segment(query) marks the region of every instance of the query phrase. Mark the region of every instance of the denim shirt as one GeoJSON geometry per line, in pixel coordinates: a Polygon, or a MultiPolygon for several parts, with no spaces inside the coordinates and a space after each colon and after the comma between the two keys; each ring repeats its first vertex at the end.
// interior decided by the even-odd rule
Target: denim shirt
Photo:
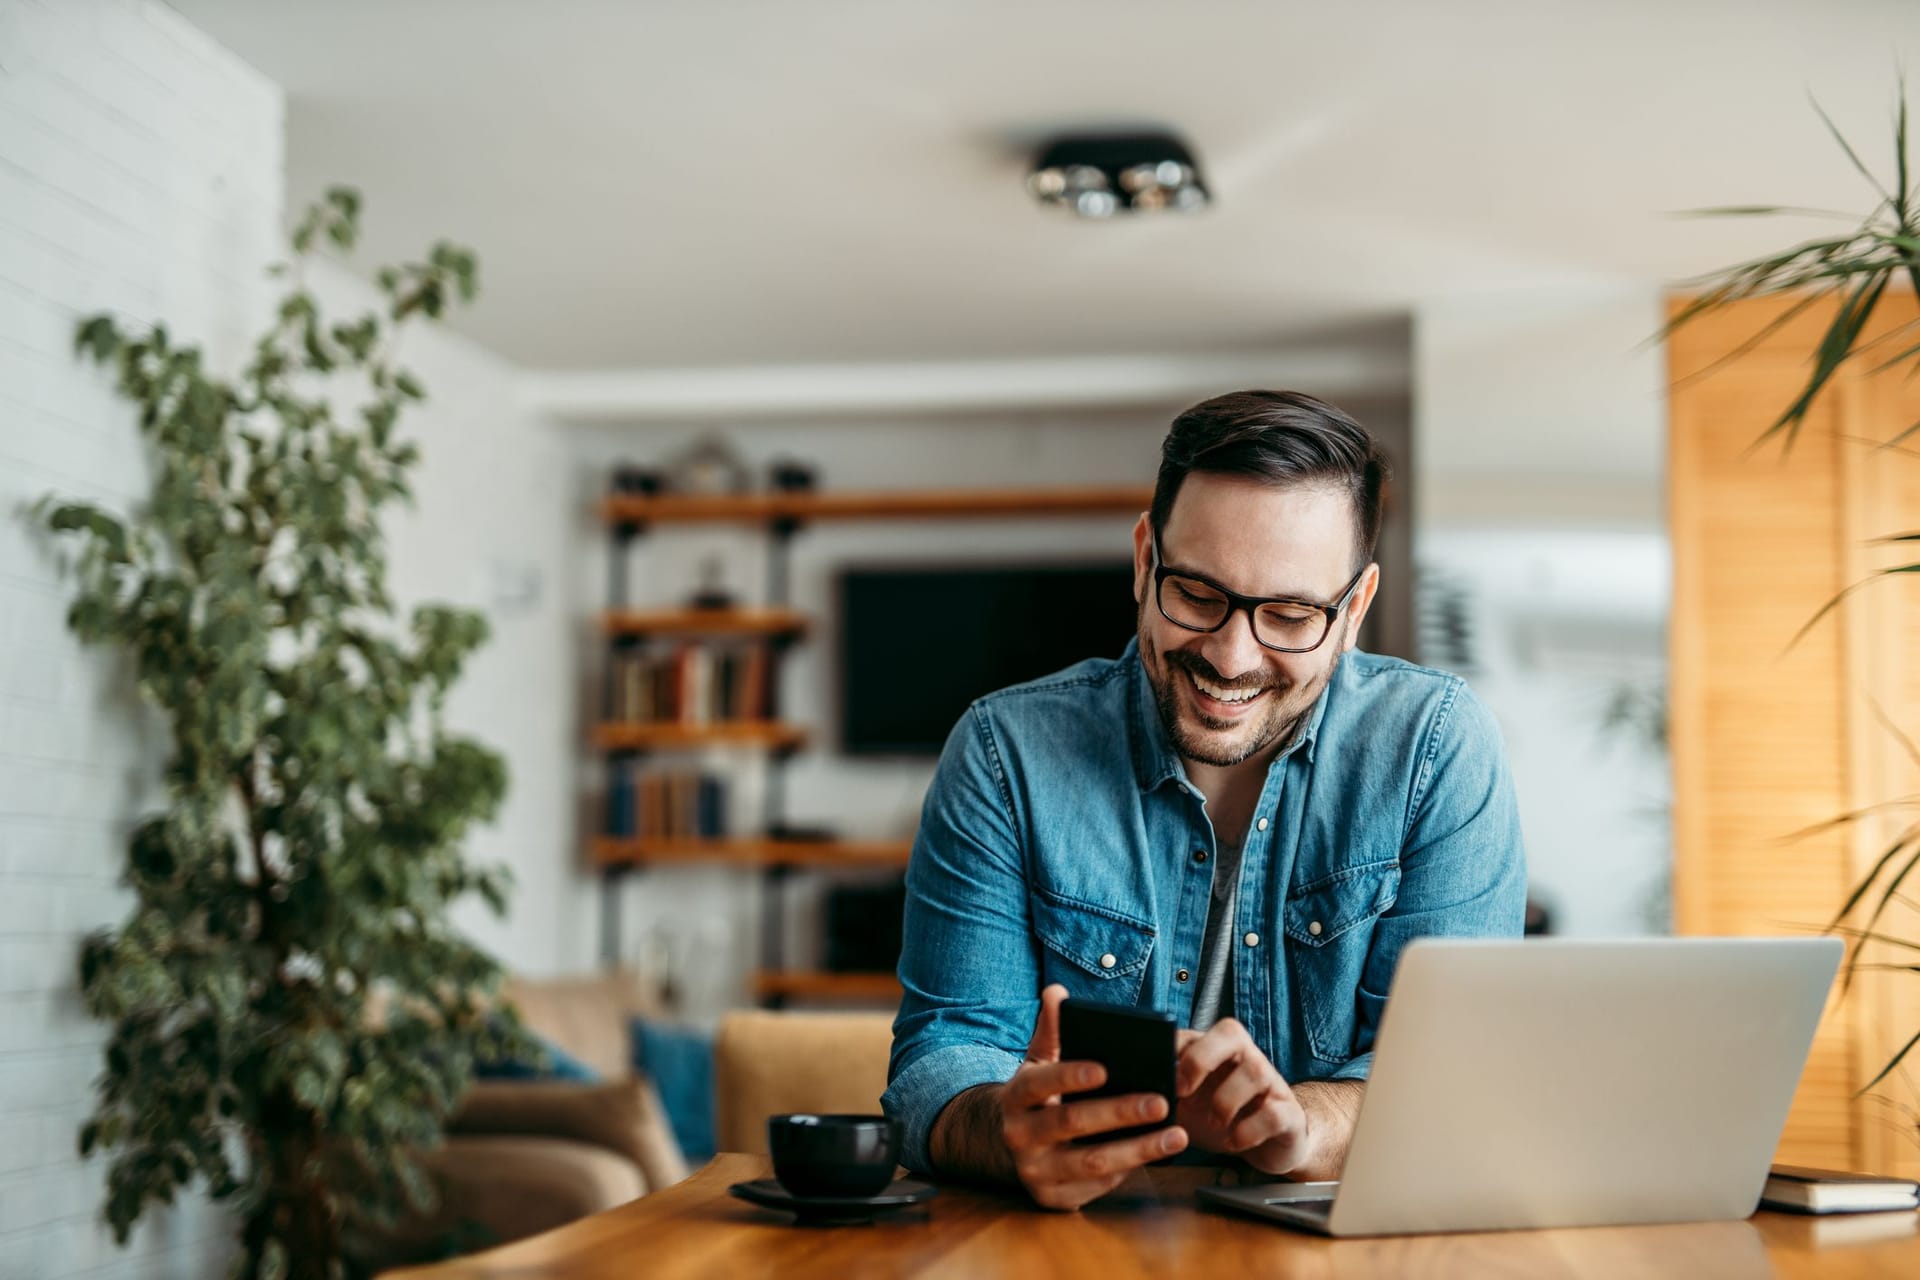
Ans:
{"type": "MultiPolygon", "coordinates": [[[[1216,840],[1202,794],[1191,785],[1166,732],[1134,643],[1116,660],[1095,660],[976,700],[950,735],[927,796],[907,875],[902,987],[883,1109],[902,1124],[904,1164],[928,1172],[930,1127],[945,1105],[968,1087],[1007,1080],[1021,1062],[1037,1018],[1042,986],[1061,982],[1072,996],[1162,1011],[1187,1026],[1206,922],[1216,840]]],[[[1458,677],[1356,650],[1347,654],[1287,751],[1272,761],[1244,843],[1230,1007],[1287,1081],[1364,1079],[1397,958],[1408,940],[1424,935],[1519,936],[1523,924],[1525,873],[1518,815],[1502,742],[1494,720],[1458,677]]]]}

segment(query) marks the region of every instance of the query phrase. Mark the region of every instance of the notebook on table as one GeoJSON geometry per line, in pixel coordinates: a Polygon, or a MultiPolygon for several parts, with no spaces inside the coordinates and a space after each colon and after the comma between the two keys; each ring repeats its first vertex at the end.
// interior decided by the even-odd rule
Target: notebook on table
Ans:
{"type": "Polygon", "coordinates": [[[1773,1165],[1762,1192],[1761,1206],[1776,1211],[1811,1214],[1885,1212],[1920,1208],[1920,1183],[1905,1179],[1824,1170],[1788,1165],[1773,1165]]]}

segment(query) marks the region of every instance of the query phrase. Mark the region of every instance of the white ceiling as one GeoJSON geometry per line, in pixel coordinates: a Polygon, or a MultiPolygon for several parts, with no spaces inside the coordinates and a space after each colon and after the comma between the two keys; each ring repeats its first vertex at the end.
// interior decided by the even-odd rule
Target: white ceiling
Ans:
{"type": "Polygon", "coordinates": [[[291,200],[344,180],[368,195],[366,263],[414,252],[441,235],[471,243],[482,255],[483,300],[459,327],[524,366],[557,370],[1016,358],[1266,349],[1303,337],[1392,332],[1421,301],[1492,289],[1593,287],[1680,278],[1828,224],[1679,220],[1670,211],[1717,204],[1792,203],[1864,212],[1875,197],[1826,134],[1807,99],[1815,94],[1871,160],[1890,164],[1890,113],[1902,62],[1920,79],[1920,3],[1910,0],[1515,2],[1134,3],[1129,0],[698,0],[171,0],[190,20],[287,89],[291,200]],[[1023,149],[1051,128],[1127,122],[1166,123],[1193,141],[1218,200],[1212,211],[1093,224],[1048,215],[1022,190],[1023,149]]]}

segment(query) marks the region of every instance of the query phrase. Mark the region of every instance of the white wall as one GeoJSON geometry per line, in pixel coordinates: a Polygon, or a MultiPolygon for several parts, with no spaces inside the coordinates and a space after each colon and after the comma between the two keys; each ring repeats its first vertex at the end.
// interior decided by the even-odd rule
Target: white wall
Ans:
{"type": "MultiPolygon", "coordinates": [[[[268,314],[277,287],[261,270],[282,253],[283,95],[162,5],[121,0],[0,3],[0,1280],[87,1274],[197,1277],[219,1273],[231,1226],[197,1197],[172,1213],[153,1213],[123,1254],[97,1220],[105,1162],[80,1163],[74,1137],[88,1110],[104,1032],[80,1008],[73,978],[79,938],[122,918],[129,900],[116,884],[131,820],[163,799],[156,778],[168,746],[112,655],[82,650],[63,627],[71,585],[23,508],[49,490],[126,510],[143,498],[149,478],[133,420],[102,375],[72,359],[71,334],[77,316],[107,308],[140,323],[161,316],[178,336],[206,342],[217,366],[233,367],[268,314]]],[[[392,519],[393,586],[402,602],[442,599],[488,612],[494,632],[450,700],[450,721],[505,752],[512,784],[501,818],[469,840],[470,856],[513,866],[519,887],[505,923],[472,904],[457,918],[514,969],[543,974],[572,963],[570,894],[584,895],[572,818],[570,641],[565,612],[569,498],[563,451],[520,409],[511,367],[450,333],[419,330],[404,348],[433,398],[402,423],[424,447],[415,508],[392,519]]],[[[331,304],[361,306],[371,293],[342,270],[320,266],[312,283],[331,304]]]]}
{"type": "Polygon", "coordinates": [[[1607,286],[1584,291],[1514,293],[1448,300],[1421,308],[1415,318],[1416,559],[1423,578],[1422,611],[1430,617],[1443,581],[1461,594],[1478,662],[1471,681],[1502,724],[1514,768],[1534,895],[1553,910],[1556,931],[1582,936],[1664,932],[1670,847],[1670,782],[1664,752],[1602,726],[1607,703],[1623,686],[1664,694],[1669,558],[1664,518],[1664,354],[1645,345],[1661,324],[1660,293],[1650,286],[1607,286]]]}
{"type": "Polygon", "coordinates": [[[69,589],[46,546],[31,534],[22,506],[49,490],[125,509],[146,490],[133,416],[112,396],[107,379],[71,357],[74,319],[99,308],[142,319],[164,315],[174,330],[230,360],[263,315],[267,293],[259,269],[275,252],[282,186],[282,99],[278,90],[159,4],[125,0],[0,4],[0,1278],[112,1275],[200,1277],[219,1272],[228,1226],[199,1199],[149,1216],[123,1254],[98,1222],[105,1162],[80,1163],[74,1137],[89,1107],[104,1032],[79,1009],[74,976],[79,938],[122,917],[127,898],[115,886],[130,818],[153,799],[164,744],[138,712],[121,669],[107,654],[82,651],[63,628],[69,589]]]}
{"type": "MultiPolygon", "coordinates": [[[[498,920],[475,899],[456,908],[455,920],[515,972],[544,975],[584,966],[571,927],[589,885],[579,873],[572,777],[574,675],[567,592],[573,518],[565,449],[553,430],[520,408],[513,366],[448,330],[415,325],[402,341],[401,359],[423,382],[429,399],[401,417],[400,432],[420,445],[423,459],[412,480],[416,502],[390,508],[387,528],[394,594],[402,609],[433,600],[478,610],[488,616],[492,638],[471,660],[447,703],[449,725],[504,754],[509,769],[509,792],[497,821],[474,832],[464,847],[470,860],[509,865],[516,879],[510,914],[498,920]]],[[[326,307],[356,315],[378,302],[374,290],[342,268],[321,262],[310,281],[326,307]]],[[[482,250],[480,301],[485,306],[486,258],[482,250]]],[[[364,217],[377,221],[380,208],[369,204],[364,217]]]]}
{"type": "Polygon", "coordinates": [[[1665,400],[1663,347],[1649,343],[1664,322],[1660,288],[1639,283],[1574,290],[1513,291],[1438,299],[1416,309],[1414,328],[1416,503],[1420,527],[1522,524],[1533,521],[1577,527],[1660,527],[1664,525],[1665,400]]]}

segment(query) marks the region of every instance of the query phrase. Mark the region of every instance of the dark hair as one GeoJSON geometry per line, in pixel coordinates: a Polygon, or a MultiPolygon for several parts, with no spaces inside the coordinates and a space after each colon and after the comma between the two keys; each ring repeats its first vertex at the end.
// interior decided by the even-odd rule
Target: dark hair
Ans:
{"type": "Polygon", "coordinates": [[[1385,456],[1366,429],[1346,413],[1311,396],[1291,391],[1249,390],[1215,397],[1189,408],[1175,418],[1164,441],[1150,515],[1155,532],[1163,529],[1187,474],[1195,472],[1251,476],[1277,485],[1324,484],[1348,495],[1354,513],[1358,568],[1373,558],[1382,519],[1382,489],[1390,473],[1385,456]]]}

